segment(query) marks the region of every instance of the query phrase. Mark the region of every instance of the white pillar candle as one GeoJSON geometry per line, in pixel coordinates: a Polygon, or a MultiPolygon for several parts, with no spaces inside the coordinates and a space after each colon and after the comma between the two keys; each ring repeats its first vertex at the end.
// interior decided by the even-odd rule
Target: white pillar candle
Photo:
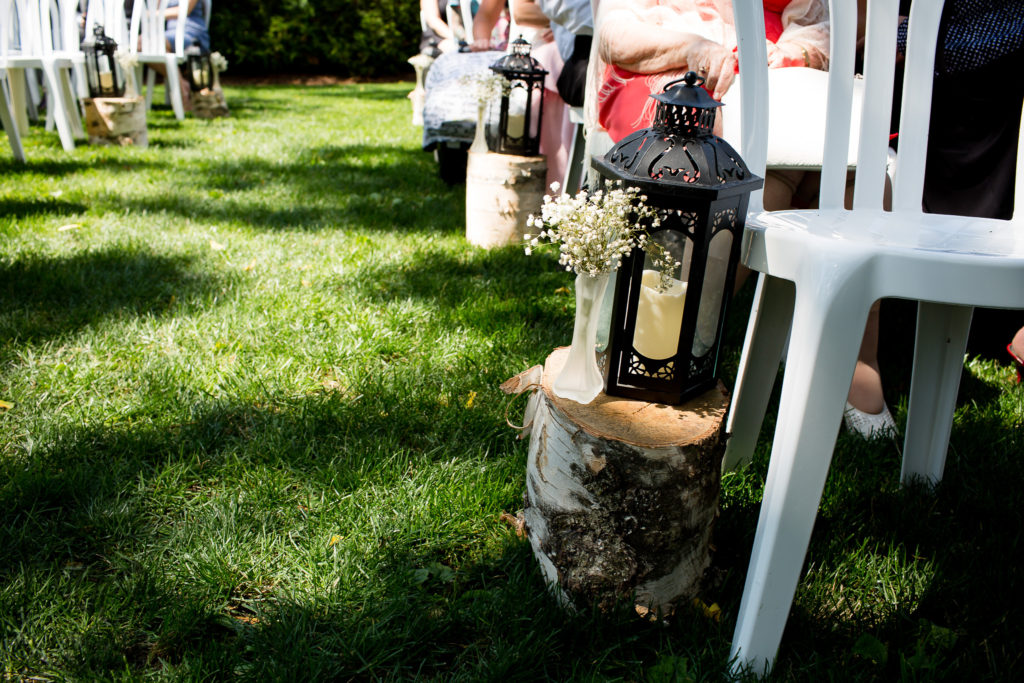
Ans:
{"type": "Polygon", "coordinates": [[[668,287],[663,291],[658,291],[660,272],[653,270],[643,270],[633,343],[633,347],[643,355],[653,360],[667,359],[675,355],[677,351],[687,283],[674,278],[668,278],[668,287]]]}
{"type": "Polygon", "coordinates": [[[527,93],[525,89],[521,88],[513,88],[509,94],[508,114],[506,131],[508,136],[514,138],[522,137],[525,129],[525,118],[527,98],[527,93]]]}
{"type": "Polygon", "coordinates": [[[101,88],[105,90],[112,89],[113,87],[113,79],[111,71],[104,71],[99,73],[99,80],[101,88]]]}

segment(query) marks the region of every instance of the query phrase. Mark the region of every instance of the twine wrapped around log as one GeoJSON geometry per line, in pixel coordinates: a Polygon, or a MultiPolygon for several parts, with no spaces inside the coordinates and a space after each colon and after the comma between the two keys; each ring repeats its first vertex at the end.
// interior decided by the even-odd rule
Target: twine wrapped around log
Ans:
{"type": "Polygon", "coordinates": [[[710,559],[710,538],[718,507],[721,461],[724,451],[724,420],[730,398],[722,385],[681,406],[669,406],[600,395],[591,404],[583,405],[554,396],[550,386],[563,365],[568,349],[560,347],[548,357],[542,375],[536,366],[501,387],[510,394],[536,387],[523,420],[530,438],[524,515],[528,538],[546,580],[570,608],[591,604],[605,609],[624,599],[633,599],[639,612],[667,615],[675,604],[695,597],[710,559]]]}

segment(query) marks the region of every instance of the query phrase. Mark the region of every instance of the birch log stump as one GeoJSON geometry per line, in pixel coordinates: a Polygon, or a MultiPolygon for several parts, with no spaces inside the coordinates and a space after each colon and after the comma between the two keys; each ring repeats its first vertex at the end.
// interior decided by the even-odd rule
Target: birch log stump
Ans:
{"type": "Polygon", "coordinates": [[[535,389],[527,406],[523,432],[530,434],[524,517],[528,538],[546,580],[571,608],[594,604],[603,609],[632,597],[639,613],[669,614],[675,603],[695,597],[710,559],[710,539],[719,499],[721,461],[724,451],[724,420],[730,398],[722,385],[681,406],[669,406],[600,395],[588,406],[556,397],[550,387],[565,361],[568,348],[557,349],[549,356],[542,371],[539,365],[502,385],[509,394],[535,389]]]}
{"type": "Polygon", "coordinates": [[[140,96],[128,96],[119,98],[84,98],[85,122],[90,144],[134,145],[141,147],[148,147],[145,99],[140,96]]]}
{"type": "Polygon", "coordinates": [[[498,247],[522,241],[529,214],[539,214],[545,192],[546,162],[544,157],[528,157],[487,152],[478,153],[471,150],[467,159],[466,202],[467,240],[472,244],[486,248],[498,247]]]}
{"type": "Polygon", "coordinates": [[[218,88],[214,88],[192,93],[193,115],[198,118],[209,119],[228,116],[230,114],[229,109],[222,91],[218,88]]]}

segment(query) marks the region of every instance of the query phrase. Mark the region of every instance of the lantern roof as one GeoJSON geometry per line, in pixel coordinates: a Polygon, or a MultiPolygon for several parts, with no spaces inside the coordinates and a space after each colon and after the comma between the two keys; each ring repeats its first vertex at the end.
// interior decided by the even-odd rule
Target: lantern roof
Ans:
{"type": "Polygon", "coordinates": [[[702,109],[713,109],[723,106],[721,102],[714,100],[702,86],[705,81],[703,77],[698,76],[695,72],[689,71],[681,78],[670,82],[664,86],[662,93],[652,94],[652,98],[662,103],[675,106],[696,107],[702,109]]]}
{"type": "Polygon", "coordinates": [[[684,78],[666,85],[663,93],[651,96],[659,102],[651,127],[634,132],[621,139],[604,157],[594,157],[591,164],[605,177],[639,187],[646,193],[654,195],[698,193],[710,199],[754,190],[762,187],[763,179],[753,174],[733,147],[712,132],[717,108],[721,106],[700,86],[704,79],[689,71],[684,78]]]}
{"type": "Polygon", "coordinates": [[[521,36],[510,44],[509,52],[490,66],[491,70],[508,78],[528,76],[542,77],[548,73],[535,58],[530,55],[531,48],[530,44],[521,36]]]}
{"type": "Polygon", "coordinates": [[[94,25],[92,41],[91,42],[98,51],[104,51],[108,49],[112,52],[116,52],[117,44],[113,38],[106,35],[104,27],[98,23],[94,25]]]}

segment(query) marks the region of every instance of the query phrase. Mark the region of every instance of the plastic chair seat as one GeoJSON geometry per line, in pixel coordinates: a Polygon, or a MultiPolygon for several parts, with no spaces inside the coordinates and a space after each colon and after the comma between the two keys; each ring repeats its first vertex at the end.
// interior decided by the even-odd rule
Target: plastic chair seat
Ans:
{"type": "Polygon", "coordinates": [[[855,260],[870,260],[873,269],[872,277],[879,280],[871,285],[883,297],[899,297],[969,306],[1016,308],[1024,304],[1024,236],[1008,221],[993,219],[933,214],[835,210],[817,211],[796,211],[763,212],[748,218],[742,251],[743,262],[750,268],[769,275],[795,281],[802,277],[807,260],[834,260],[833,270],[837,272],[855,260]],[[1007,289],[993,289],[998,283],[1007,289]]]}

